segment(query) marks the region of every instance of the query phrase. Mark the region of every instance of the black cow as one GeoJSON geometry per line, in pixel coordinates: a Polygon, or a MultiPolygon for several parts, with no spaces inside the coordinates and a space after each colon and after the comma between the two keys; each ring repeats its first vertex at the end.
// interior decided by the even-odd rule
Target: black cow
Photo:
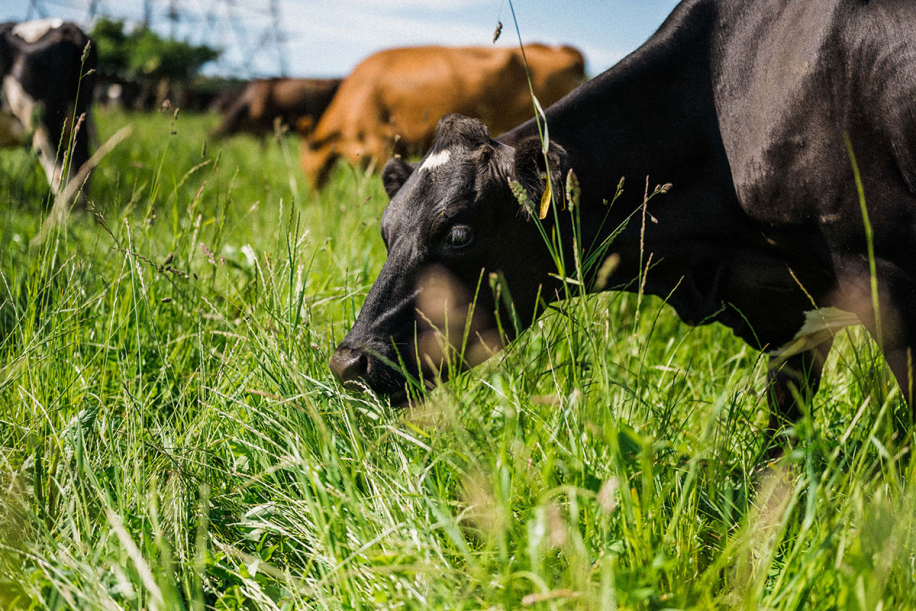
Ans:
{"type": "MultiPolygon", "coordinates": [[[[904,393],[910,398],[916,330],[916,41],[916,3],[905,0],[684,0],[645,45],[547,110],[550,141],[548,156],[555,195],[571,168],[581,184],[582,245],[596,244],[627,218],[634,217],[610,247],[621,258],[610,288],[637,290],[640,267],[652,261],[644,281],[645,292],[664,297],[688,323],[721,322],[755,348],[772,352],[772,401],[790,419],[798,415],[790,384],[807,396],[816,391],[834,330],[860,321],[883,343],[883,351],[904,393]],[[846,135],[860,167],[871,227],[880,305],[880,333],[872,307],[868,246],[846,135]],[[673,184],[671,192],[650,201],[646,223],[642,221],[643,188],[628,188],[609,210],[620,176],[673,184]]],[[[418,167],[393,159],[382,175],[391,200],[381,220],[388,258],[355,324],[332,358],[331,369],[349,386],[365,386],[384,394],[403,388],[404,376],[385,364],[402,360],[412,372],[435,370],[442,358],[434,343],[423,341],[423,328],[443,320],[443,311],[458,320],[462,311],[431,296],[430,286],[454,286],[469,295],[485,272],[501,271],[524,328],[538,313],[538,295],[548,301],[559,293],[555,266],[530,214],[522,214],[510,184],[520,182],[531,202],[540,202],[547,174],[534,120],[492,140],[478,122],[455,115],[441,121],[434,145],[418,167]]],[[[557,229],[550,213],[543,223],[564,237],[567,263],[572,261],[569,213],[561,212],[557,229]]],[[[494,298],[484,289],[475,311],[495,313],[494,298]]],[[[470,337],[493,324],[477,313],[470,337]]]]}
{"type": "Polygon", "coordinates": [[[72,142],[72,153],[69,165],[71,177],[89,159],[92,124],[90,109],[93,92],[96,51],[91,45],[87,56],[82,58],[90,39],[75,25],[55,19],[0,24],[0,76],[2,83],[0,90],[0,146],[22,145],[30,140],[53,190],[58,191],[73,127],[85,116],[72,142]]]}

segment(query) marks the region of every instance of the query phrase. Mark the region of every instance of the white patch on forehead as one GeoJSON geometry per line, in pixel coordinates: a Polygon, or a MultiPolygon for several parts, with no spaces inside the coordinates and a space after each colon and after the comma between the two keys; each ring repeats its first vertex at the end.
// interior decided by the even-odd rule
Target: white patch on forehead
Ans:
{"type": "Polygon", "coordinates": [[[428,157],[419,169],[420,172],[437,168],[447,163],[451,157],[450,151],[446,149],[433,154],[428,157]]]}
{"type": "Polygon", "coordinates": [[[835,336],[836,333],[844,328],[861,324],[857,315],[834,307],[827,307],[805,312],[805,322],[793,338],[780,348],[769,352],[770,356],[778,356],[787,358],[804,352],[835,336]]]}
{"type": "Polygon", "coordinates": [[[59,28],[64,23],[62,19],[58,18],[37,20],[20,23],[15,26],[11,32],[27,42],[32,43],[38,40],[50,30],[59,28]]]}

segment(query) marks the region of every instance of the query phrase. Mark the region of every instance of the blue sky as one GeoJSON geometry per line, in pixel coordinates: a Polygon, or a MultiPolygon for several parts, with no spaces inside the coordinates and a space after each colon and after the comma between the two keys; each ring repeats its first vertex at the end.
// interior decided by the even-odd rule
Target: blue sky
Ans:
{"type": "MultiPolygon", "coordinates": [[[[291,76],[334,76],[347,74],[363,57],[384,48],[422,44],[489,45],[498,20],[505,25],[498,45],[517,44],[508,0],[278,0],[283,32],[287,73],[291,76]]],[[[641,44],[661,23],[678,0],[513,0],[524,42],[566,43],[579,47],[587,57],[589,75],[600,73],[641,44]]],[[[173,30],[177,37],[226,49],[224,62],[207,70],[246,76],[247,65],[255,75],[277,75],[281,69],[275,44],[266,35],[270,30],[269,0],[147,0],[151,3],[154,29],[166,34],[173,30]],[[173,23],[166,17],[170,3],[177,7],[181,18],[173,23]]],[[[48,16],[73,20],[84,26],[89,25],[90,0],[36,0],[48,16]]],[[[142,20],[144,0],[93,0],[99,13],[133,22],[142,20]]],[[[3,0],[0,4],[0,21],[20,21],[28,15],[30,0],[3,0]]]]}

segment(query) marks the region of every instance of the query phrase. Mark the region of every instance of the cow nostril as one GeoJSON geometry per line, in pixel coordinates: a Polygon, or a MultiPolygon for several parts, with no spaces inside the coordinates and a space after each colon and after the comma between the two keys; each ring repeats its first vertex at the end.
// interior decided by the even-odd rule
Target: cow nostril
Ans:
{"type": "Polygon", "coordinates": [[[352,389],[359,389],[362,387],[358,383],[367,371],[368,365],[368,360],[366,356],[362,351],[343,348],[338,348],[332,357],[330,362],[330,366],[334,374],[343,385],[352,389]]]}

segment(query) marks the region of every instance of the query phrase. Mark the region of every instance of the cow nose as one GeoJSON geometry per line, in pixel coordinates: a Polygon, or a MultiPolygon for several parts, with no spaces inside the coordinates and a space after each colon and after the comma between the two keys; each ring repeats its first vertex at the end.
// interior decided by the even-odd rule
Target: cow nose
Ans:
{"type": "Polygon", "coordinates": [[[339,347],[333,355],[330,361],[330,366],[334,374],[341,383],[347,388],[353,390],[363,390],[363,384],[361,381],[368,369],[368,359],[363,351],[349,348],[339,347]]]}

